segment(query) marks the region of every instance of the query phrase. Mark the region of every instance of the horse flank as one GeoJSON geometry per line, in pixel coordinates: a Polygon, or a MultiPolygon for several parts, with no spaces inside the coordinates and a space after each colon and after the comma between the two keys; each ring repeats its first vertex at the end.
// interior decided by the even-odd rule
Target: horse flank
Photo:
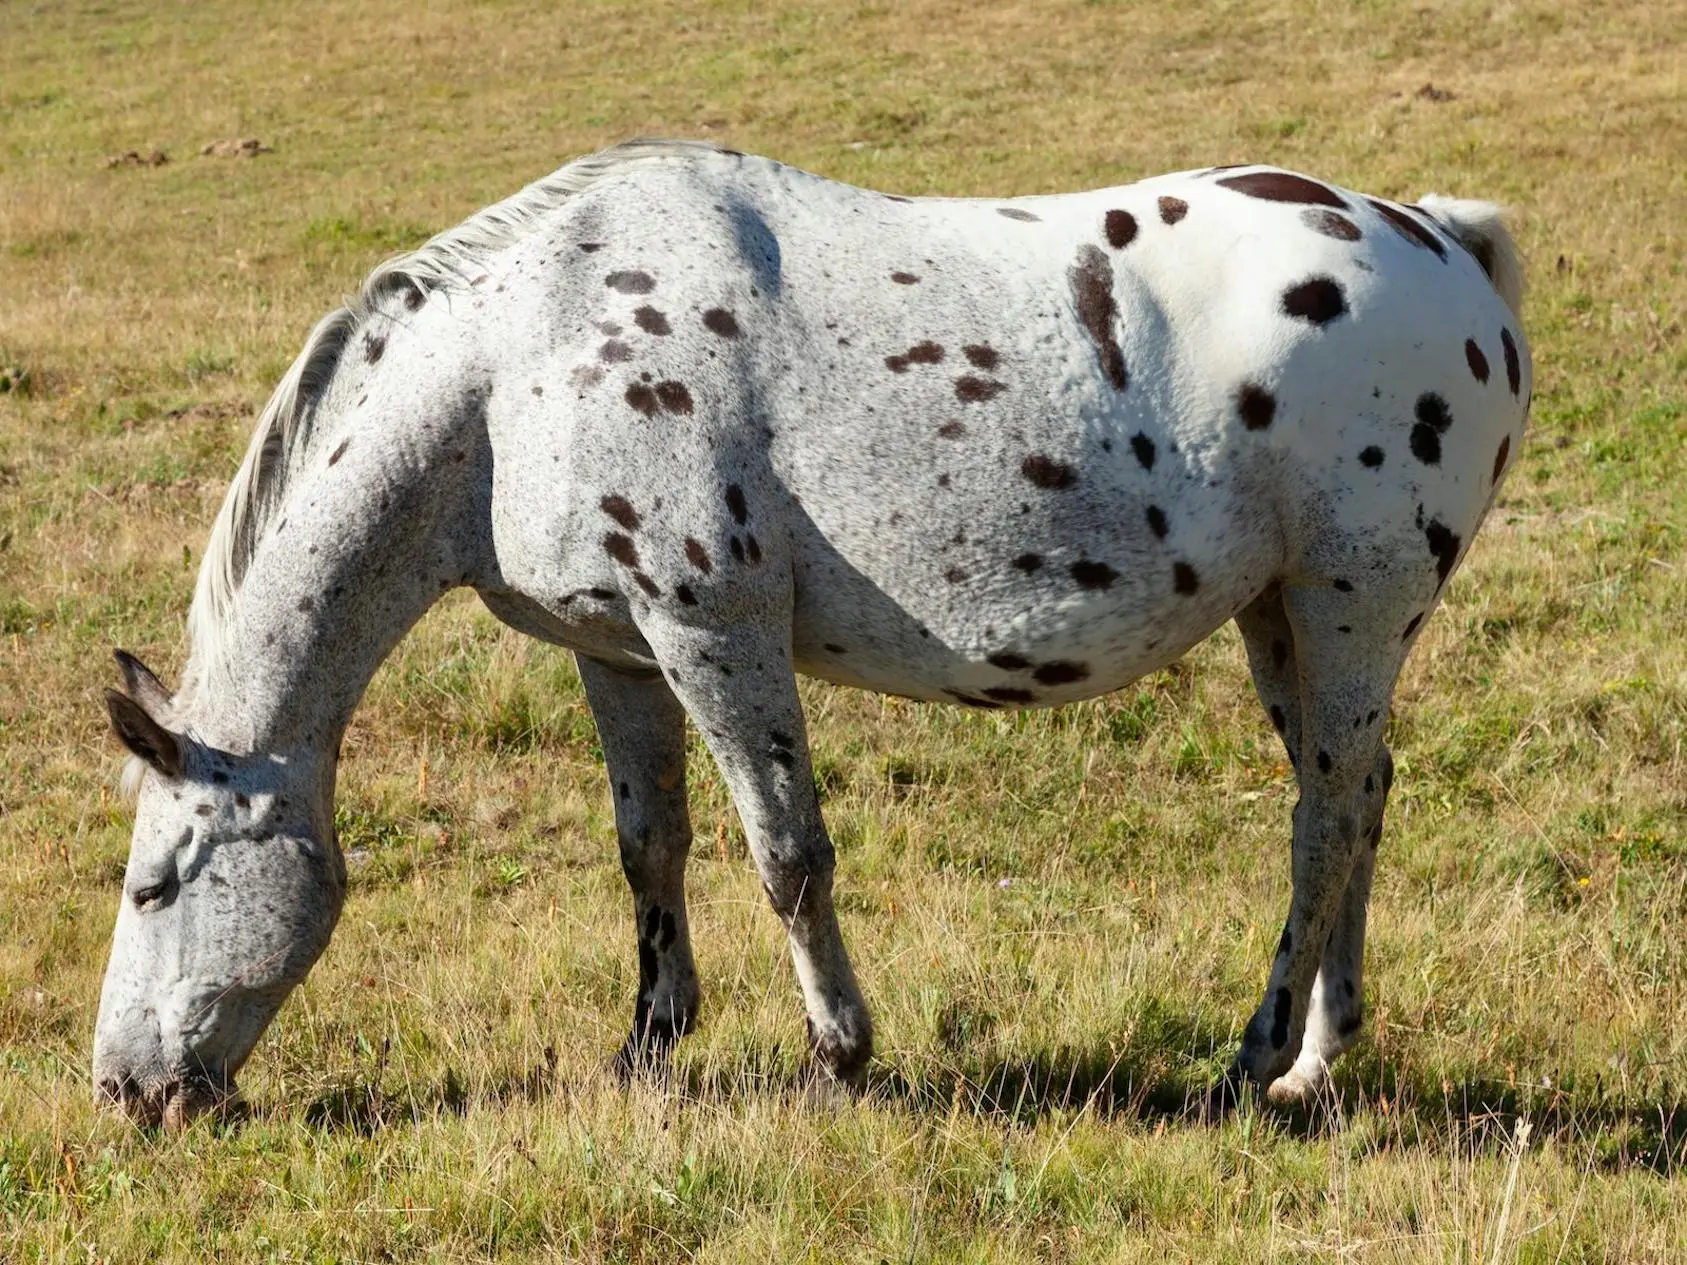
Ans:
{"type": "Polygon", "coordinates": [[[315,403],[334,375],[347,343],[384,301],[406,291],[419,295],[466,285],[468,269],[519,238],[571,196],[611,172],[635,163],[699,152],[725,152],[708,141],[634,139],[574,161],[427,241],[414,251],[390,259],[373,269],[355,296],[316,323],[304,347],[260,413],[250,445],[230,485],[208,541],[188,616],[190,655],[174,710],[193,698],[220,649],[223,630],[248,564],[286,495],[293,473],[302,467],[317,440],[315,403]]]}

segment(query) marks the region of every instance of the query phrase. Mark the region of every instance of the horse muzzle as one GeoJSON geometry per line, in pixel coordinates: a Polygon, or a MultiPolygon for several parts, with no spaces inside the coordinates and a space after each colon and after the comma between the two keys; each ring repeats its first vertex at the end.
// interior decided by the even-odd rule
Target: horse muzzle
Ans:
{"type": "Polygon", "coordinates": [[[167,1133],[179,1132],[195,1119],[206,1114],[227,1115],[238,1102],[238,1092],[232,1077],[205,1069],[171,1076],[139,1078],[130,1073],[103,1069],[96,1079],[96,1101],[102,1106],[121,1111],[132,1123],[145,1128],[162,1126],[167,1133]]]}

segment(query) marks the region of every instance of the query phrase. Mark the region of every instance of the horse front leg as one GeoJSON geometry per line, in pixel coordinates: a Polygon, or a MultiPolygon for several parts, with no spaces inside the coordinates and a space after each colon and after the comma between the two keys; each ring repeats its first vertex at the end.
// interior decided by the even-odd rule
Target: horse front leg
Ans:
{"type": "Polygon", "coordinates": [[[684,879],[691,840],[685,777],[685,712],[659,674],[633,674],[609,668],[582,655],[576,660],[604,751],[611,788],[622,868],[632,892],[639,965],[639,984],[632,1029],[616,1061],[622,1073],[662,1066],[675,1042],[696,1022],[701,994],[691,948],[684,879]]]}
{"type": "Polygon", "coordinates": [[[858,988],[833,907],[834,850],[820,812],[786,632],[743,625],[723,628],[651,621],[642,628],[674,692],[702,734],[726,780],[746,832],[752,857],[770,902],[786,928],[794,965],[806,1002],[810,1048],[821,1069],[836,1082],[858,1087],[872,1053],[872,1025],[858,988]]]}

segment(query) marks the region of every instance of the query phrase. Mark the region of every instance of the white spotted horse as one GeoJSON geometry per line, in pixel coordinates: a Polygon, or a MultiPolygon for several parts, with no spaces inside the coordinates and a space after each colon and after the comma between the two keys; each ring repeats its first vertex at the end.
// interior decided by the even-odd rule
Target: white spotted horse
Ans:
{"type": "Polygon", "coordinates": [[[374,272],[353,304],[323,319],[267,406],[214,527],[189,616],[191,652],[179,692],[120,652],[126,692],[106,696],[138,781],[137,819],[94,1042],[97,1091],[139,1120],[175,1124],[224,1101],[259,1036],[327,943],[346,890],[331,814],[339,739],[374,670],[442,592],[467,584],[510,626],[575,652],[605,753],[638,944],[639,986],[626,1064],[660,1059],[699,1014],[684,875],[691,835],[684,779],[685,719],[696,723],[730,787],[770,902],[787,929],[817,1064],[840,1082],[858,1081],[871,1054],[871,1025],[833,911],[834,852],[818,807],[795,675],[978,709],[1047,707],[1102,695],[1173,661],[1227,620],[1238,621],[1259,695],[1298,772],[1290,906],[1263,1001],[1247,1026],[1233,1071],[1288,1101],[1310,1096],[1358,1034],[1367,900],[1392,767],[1383,730],[1399,668],[1486,512],[1522,436],[1531,384],[1518,258],[1493,206],[1438,197],[1401,205],[1265,166],[1209,169],[1069,196],[974,200],[886,196],[703,144],[636,142],[578,161],[374,272]]]}

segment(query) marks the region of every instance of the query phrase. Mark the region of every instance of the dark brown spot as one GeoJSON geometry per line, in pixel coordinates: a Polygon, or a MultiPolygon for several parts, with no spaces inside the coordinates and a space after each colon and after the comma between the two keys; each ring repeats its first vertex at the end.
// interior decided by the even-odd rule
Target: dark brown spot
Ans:
{"type": "Polygon", "coordinates": [[[1158,200],[1158,208],[1160,217],[1163,223],[1170,225],[1176,224],[1185,217],[1189,209],[1186,200],[1169,196],[1161,196],[1158,200]]]}
{"type": "Polygon", "coordinates": [[[957,584],[965,581],[968,577],[968,572],[959,567],[951,567],[944,572],[944,577],[945,581],[951,584],[957,584]]]}
{"type": "Polygon", "coordinates": [[[1404,210],[1375,198],[1368,198],[1370,205],[1383,216],[1405,239],[1422,248],[1431,250],[1445,262],[1447,256],[1445,247],[1435,234],[1431,232],[1404,210]]]}
{"type": "Polygon", "coordinates": [[[939,475],[936,481],[938,486],[944,488],[948,488],[952,483],[951,475],[945,472],[939,475]]]}
{"type": "Polygon", "coordinates": [[[1352,592],[1354,587],[1351,582],[1344,579],[1338,579],[1332,582],[1335,590],[1343,593],[1352,592]]]}
{"type": "Polygon", "coordinates": [[[1127,211],[1114,209],[1106,212],[1104,218],[1104,232],[1109,245],[1117,250],[1122,249],[1129,245],[1137,235],[1138,227],[1135,217],[1127,211]]]}
{"type": "Polygon", "coordinates": [[[935,364],[942,361],[945,353],[942,346],[930,341],[923,341],[912,346],[904,353],[887,357],[885,363],[894,373],[905,373],[911,364],[935,364]]]}
{"type": "Polygon", "coordinates": [[[625,395],[626,402],[640,413],[648,417],[656,415],[660,408],[655,392],[642,383],[634,383],[627,388],[625,395]]]}
{"type": "Polygon", "coordinates": [[[740,485],[730,484],[725,488],[724,499],[735,522],[743,525],[747,520],[748,513],[746,497],[740,485]]]}
{"type": "Polygon", "coordinates": [[[1027,574],[1031,574],[1040,568],[1042,564],[1042,557],[1034,553],[1024,553],[1015,558],[1010,565],[1027,574]]]}
{"type": "Polygon", "coordinates": [[[1086,560],[1080,560],[1070,566],[1070,573],[1081,588],[1088,590],[1104,590],[1110,587],[1118,574],[1115,570],[1105,563],[1086,560]]]}
{"type": "Polygon", "coordinates": [[[1333,764],[1332,759],[1327,751],[1319,750],[1317,754],[1317,764],[1320,771],[1326,774],[1330,772],[1333,764]]]}
{"type": "Polygon", "coordinates": [[[710,309],[703,313],[702,320],[706,328],[722,338],[735,339],[741,332],[732,311],[717,307],[710,309]]]}
{"type": "Polygon", "coordinates": [[[835,643],[824,643],[823,649],[830,653],[837,654],[847,654],[847,648],[835,643]]]}
{"type": "Polygon", "coordinates": [[[1504,471],[1509,451],[1510,440],[1508,435],[1503,437],[1497,450],[1493,466],[1492,482],[1496,484],[1504,471]]]}
{"type": "Polygon", "coordinates": [[[1073,486],[1077,480],[1076,472],[1070,464],[1044,455],[1031,455],[1024,458],[1021,465],[1022,475],[1036,486],[1047,489],[1063,489],[1073,486]]]}
{"type": "Polygon", "coordinates": [[[1144,433],[1139,431],[1131,437],[1130,441],[1133,452],[1143,469],[1152,470],[1156,457],[1156,448],[1154,442],[1144,433]]]}
{"type": "Polygon", "coordinates": [[[646,574],[641,570],[634,572],[634,579],[648,596],[655,598],[661,596],[661,588],[646,574]]]}
{"type": "Polygon", "coordinates": [[[1358,456],[1362,464],[1370,468],[1380,467],[1384,461],[1384,453],[1382,449],[1373,445],[1365,447],[1358,456]]]}
{"type": "Polygon", "coordinates": [[[1224,178],[1215,182],[1221,186],[1255,198],[1280,202],[1313,204],[1343,210],[1347,208],[1346,202],[1327,186],[1302,176],[1287,172],[1273,170],[1249,173],[1224,178]]]}
{"type": "Polygon", "coordinates": [[[1423,617],[1421,612],[1412,618],[1406,627],[1402,636],[1402,641],[1408,640],[1417,629],[1423,617]]]}
{"type": "Polygon", "coordinates": [[[636,309],[633,315],[634,323],[645,332],[655,335],[668,335],[672,331],[665,314],[651,306],[645,305],[636,309]]]}
{"type": "Polygon", "coordinates": [[[1280,705],[1273,704],[1269,710],[1269,715],[1274,728],[1280,735],[1286,732],[1286,718],[1283,710],[1280,705]]]}
{"type": "Polygon", "coordinates": [[[1030,661],[1016,654],[1005,652],[999,652],[988,656],[987,662],[993,666],[1005,671],[1023,671],[1031,666],[1030,661]]]}
{"type": "Polygon", "coordinates": [[[577,249],[585,253],[593,253],[602,248],[603,243],[591,242],[583,242],[577,244],[577,249]]]}
{"type": "Polygon", "coordinates": [[[1273,1022],[1270,1036],[1274,1049],[1282,1049],[1287,1042],[1290,1022],[1292,1018],[1292,995],[1288,987],[1278,988],[1275,1000],[1273,1022]]]}
{"type": "Polygon", "coordinates": [[[1028,211],[1012,207],[998,207],[997,214],[1009,219],[1022,222],[1040,222],[1040,217],[1028,211]]]}
{"type": "Polygon", "coordinates": [[[1521,376],[1520,361],[1518,351],[1509,329],[1502,328],[1501,338],[1509,389],[1514,396],[1520,392],[1521,376]]]}
{"type": "Polygon", "coordinates": [[[1176,592],[1183,595],[1192,595],[1199,590],[1199,581],[1194,568],[1185,562],[1174,563],[1174,587],[1176,592]]]}
{"type": "Polygon", "coordinates": [[[1338,240],[1355,241],[1362,237],[1361,231],[1353,221],[1336,211],[1315,207],[1309,207],[1301,213],[1302,223],[1313,231],[1338,240]]]}
{"type": "Polygon", "coordinates": [[[1344,293],[1336,280],[1319,275],[1289,289],[1283,294],[1282,309],[1287,316],[1306,320],[1321,326],[1343,315],[1347,310],[1344,293]]]}
{"type": "Polygon", "coordinates": [[[1031,691],[1014,687],[992,687],[981,691],[986,697],[1003,703],[1028,704],[1034,701],[1035,696],[1031,691]]]}
{"type": "Polygon", "coordinates": [[[912,285],[920,282],[920,277],[914,274],[901,271],[890,273],[890,279],[895,283],[901,285],[912,285]]]}
{"type": "Polygon", "coordinates": [[[639,564],[639,555],[635,544],[629,536],[621,533],[608,533],[602,539],[602,545],[606,552],[619,563],[631,568],[637,568],[639,564]]]}
{"type": "Polygon", "coordinates": [[[599,360],[609,363],[625,362],[632,359],[633,353],[629,344],[616,339],[610,339],[601,346],[598,353],[599,360]]]}
{"type": "Polygon", "coordinates": [[[652,293],[655,284],[652,278],[645,272],[636,270],[614,271],[605,277],[605,286],[621,293],[631,295],[642,295],[652,293]]]}
{"type": "Polygon", "coordinates": [[[641,525],[641,518],[628,500],[620,495],[605,495],[600,500],[600,509],[629,531],[637,531],[641,525]]]}
{"type": "Polygon", "coordinates": [[[600,601],[613,601],[618,595],[615,591],[599,587],[593,587],[586,590],[588,596],[600,601]]]}
{"type": "Polygon", "coordinates": [[[1474,339],[1467,339],[1465,345],[1465,352],[1468,365],[1472,374],[1479,383],[1486,384],[1490,375],[1490,369],[1486,357],[1474,339]]]}
{"type": "Polygon", "coordinates": [[[299,599],[297,606],[297,610],[302,613],[308,613],[314,610],[314,601],[310,596],[306,596],[299,599]]]}
{"type": "Polygon", "coordinates": [[[1078,317],[1098,349],[1102,369],[1116,390],[1124,390],[1129,382],[1122,351],[1116,339],[1113,328],[1117,312],[1111,265],[1104,253],[1094,246],[1086,245],[1080,249],[1075,265],[1067,272],[1078,317]]]}
{"type": "Polygon", "coordinates": [[[611,321],[596,322],[596,328],[605,335],[611,337],[618,336],[623,332],[623,328],[619,323],[611,321]]]}
{"type": "Polygon", "coordinates": [[[1090,675],[1090,669],[1087,664],[1071,661],[1052,661],[1038,667],[1033,674],[1034,679],[1043,684],[1052,686],[1073,683],[1087,679],[1090,675]]]}
{"type": "Polygon", "coordinates": [[[965,345],[963,352],[969,363],[978,368],[986,370],[992,370],[996,368],[1000,360],[999,353],[993,348],[986,344],[965,345]]]}
{"type": "Polygon", "coordinates": [[[938,436],[948,439],[957,439],[968,433],[964,423],[957,420],[951,420],[938,427],[937,432],[938,436]]]}
{"type": "Polygon", "coordinates": [[[343,457],[349,446],[349,438],[342,441],[334,450],[328,459],[328,465],[335,465],[343,457]]]}
{"type": "Polygon", "coordinates": [[[405,303],[408,310],[416,312],[425,302],[427,295],[426,291],[418,285],[412,283],[405,296],[405,303]]]}
{"type": "Polygon", "coordinates": [[[746,534],[745,541],[745,550],[750,564],[760,564],[762,557],[762,550],[756,537],[752,534],[746,534]]]}
{"type": "Polygon", "coordinates": [[[687,537],[684,542],[684,548],[688,561],[697,569],[706,575],[712,571],[712,563],[706,551],[700,542],[691,537],[687,537]]]}
{"type": "Polygon", "coordinates": [[[971,375],[967,375],[955,380],[955,394],[961,401],[971,403],[988,401],[1006,389],[1006,384],[992,379],[986,379],[971,375]]]}
{"type": "Polygon", "coordinates": [[[1149,505],[1146,511],[1146,517],[1150,529],[1157,538],[1164,539],[1168,532],[1168,523],[1167,518],[1163,510],[1157,506],[1149,505]]]}
{"type": "Polygon", "coordinates": [[[1268,391],[1254,383],[1244,383],[1239,390],[1237,398],[1237,408],[1246,428],[1250,430],[1262,430],[1270,427],[1274,418],[1276,403],[1274,396],[1268,391]]]}
{"type": "Polygon", "coordinates": [[[944,692],[962,704],[971,707],[982,709],[1000,709],[1000,704],[987,700],[968,695],[950,688],[945,688],[944,692]]]}
{"type": "Polygon", "coordinates": [[[697,600],[694,593],[688,585],[681,583],[675,587],[675,595],[680,602],[685,605],[697,605],[697,600]]]}
{"type": "Polygon", "coordinates": [[[385,336],[381,336],[370,333],[366,333],[364,341],[366,363],[374,364],[380,361],[386,348],[387,340],[385,336]]]}
{"type": "Polygon", "coordinates": [[[655,391],[662,407],[671,413],[690,415],[693,411],[693,403],[691,395],[685,385],[677,381],[665,380],[656,384],[655,391]]]}
{"type": "Polygon", "coordinates": [[[1457,560],[1462,539],[1437,519],[1430,522],[1423,528],[1430,551],[1437,559],[1436,567],[1440,583],[1444,584],[1457,560]]]}

